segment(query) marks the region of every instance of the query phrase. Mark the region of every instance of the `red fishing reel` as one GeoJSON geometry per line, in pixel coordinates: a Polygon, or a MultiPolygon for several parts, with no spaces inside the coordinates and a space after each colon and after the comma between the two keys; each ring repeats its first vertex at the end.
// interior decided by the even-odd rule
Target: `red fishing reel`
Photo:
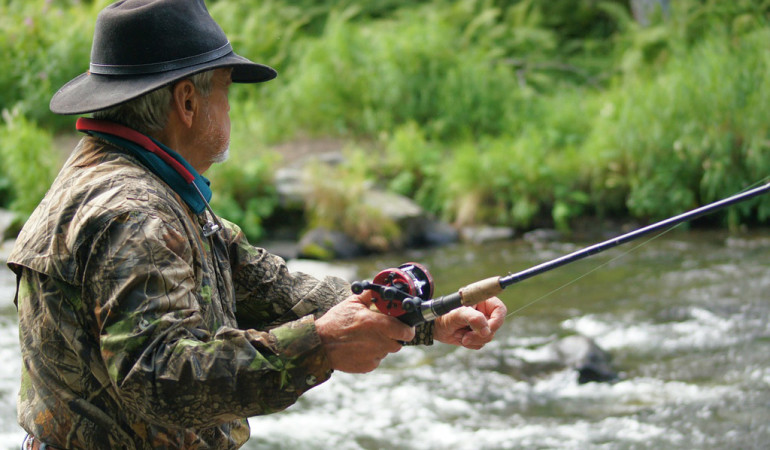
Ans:
{"type": "Polygon", "coordinates": [[[434,289],[434,285],[432,277],[426,268],[421,264],[412,262],[403,264],[397,268],[389,268],[378,273],[371,282],[365,281],[352,283],[351,288],[355,294],[359,294],[366,290],[372,290],[373,304],[383,313],[398,318],[406,323],[412,322],[410,316],[417,313],[422,302],[432,299],[434,289]]]}

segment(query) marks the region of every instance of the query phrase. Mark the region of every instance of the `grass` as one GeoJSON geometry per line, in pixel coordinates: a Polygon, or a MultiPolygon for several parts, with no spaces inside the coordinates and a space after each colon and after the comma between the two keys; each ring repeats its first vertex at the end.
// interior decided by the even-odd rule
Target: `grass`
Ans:
{"type": "MultiPolygon", "coordinates": [[[[356,185],[378,186],[411,197],[429,211],[457,225],[484,223],[529,228],[549,225],[568,231],[576,219],[589,216],[652,220],[727,196],[766,178],[770,170],[768,127],[770,121],[768,1],[683,0],[671,3],[671,12],[643,27],[632,19],[625,1],[590,2],[515,0],[408,1],[360,2],[349,0],[310,2],[210,0],[209,9],[226,31],[238,53],[278,68],[279,78],[263,85],[235,86],[231,93],[234,161],[212,170],[217,211],[241,224],[252,239],[264,237],[264,221],[280,222],[273,176],[279,162],[270,147],[297,139],[331,138],[349,141],[356,150],[346,165],[316,174],[316,188],[305,216],[311,224],[327,224],[346,229],[361,241],[397,239],[396,233],[373,211],[357,203],[356,185]],[[338,187],[326,183],[329,179],[341,180],[338,187]]],[[[0,0],[0,56],[6,65],[0,75],[0,107],[7,117],[0,130],[0,202],[26,215],[44,192],[50,177],[47,165],[40,162],[52,148],[50,136],[70,127],[73,119],[54,116],[47,111],[48,99],[61,84],[85,70],[95,14],[107,1],[13,2],[0,0]],[[25,181],[16,174],[30,173],[25,181]]],[[[764,223],[770,215],[770,198],[760,198],[715,216],[713,223],[722,226],[764,223]]]]}

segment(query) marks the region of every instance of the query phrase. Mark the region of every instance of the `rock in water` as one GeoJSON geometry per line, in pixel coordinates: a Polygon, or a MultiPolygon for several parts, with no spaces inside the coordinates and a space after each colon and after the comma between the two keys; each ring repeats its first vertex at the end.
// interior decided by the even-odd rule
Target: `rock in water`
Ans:
{"type": "Polygon", "coordinates": [[[611,366],[611,355],[600,347],[591,339],[585,336],[579,335],[572,335],[561,339],[551,344],[553,350],[558,357],[565,366],[570,367],[578,371],[579,375],[578,383],[597,382],[605,382],[617,380],[618,376],[611,366]]]}

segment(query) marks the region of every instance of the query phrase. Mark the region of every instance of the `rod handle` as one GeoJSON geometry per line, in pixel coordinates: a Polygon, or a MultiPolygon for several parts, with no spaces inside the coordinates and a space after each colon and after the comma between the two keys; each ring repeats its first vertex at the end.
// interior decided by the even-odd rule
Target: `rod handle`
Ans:
{"type": "Polygon", "coordinates": [[[484,279],[470,284],[460,289],[459,293],[461,297],[461,302],[463,306],[471,306],[482,302],[502,292],[503,288],[500,283],[501,277],[497,276],[484,279]]]}

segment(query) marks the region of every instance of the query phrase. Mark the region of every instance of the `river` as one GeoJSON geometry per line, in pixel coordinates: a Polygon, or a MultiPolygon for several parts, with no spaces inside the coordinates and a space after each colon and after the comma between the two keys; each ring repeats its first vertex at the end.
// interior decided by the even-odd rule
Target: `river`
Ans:
{"type": "MultiPolygon", "coordinates": [[[[512,313],[494,341],[478,352],[437,344],[430,347],[407,348],[386,358],[379,369],[366,375],[335,374],[330,381],[307,393],[299,402],[282,413],[251,419],[252,437],[245,449],[748,449],[768,447],[770,432],[770,229],[739,233],[676,230],[650,241],[633,242],[514,285],[500,295],[512,313]],[[539,364],[547,344],[572,333],[587,336],[610,353],[621,379],[613,383],[580,383],[573,369],[549,369],[539,364]]],[[[478,279],[519,271],[594,243],[532,243],[516,240],[477,246],[459,245],[339,263],[337,269],[350,271],[357,278],[370,278],[380,270],[408,261],[423,261],[433,274],[439,296],[478,279]]],[[[0,272],[0,356],[4,362],[0,367],[0,448],[16,449],[24,434],[15,422],[15,402],[20,367],[13,294],[13,280],[6,268],[0,272]]]]}

